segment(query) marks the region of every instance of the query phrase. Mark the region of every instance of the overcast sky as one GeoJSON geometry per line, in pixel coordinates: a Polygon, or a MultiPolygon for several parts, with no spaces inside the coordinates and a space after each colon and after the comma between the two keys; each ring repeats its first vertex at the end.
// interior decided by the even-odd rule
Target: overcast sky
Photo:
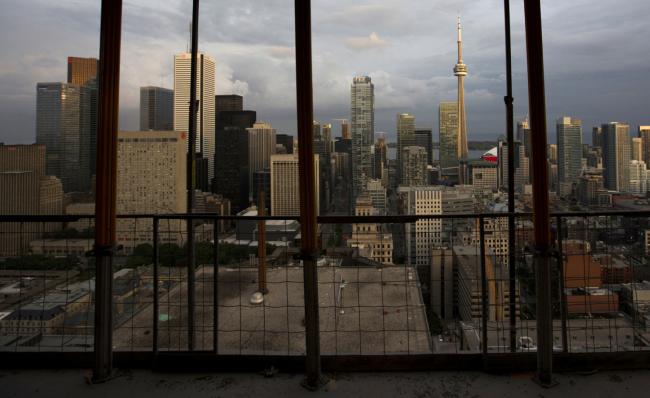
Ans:
{"type": "MultiPolygon", "coordinates": [[[[505,131],[503,96],[505,91],[502,0],[355,1],[345,0],[313,0],[313,58],[316,119],[325,124],[335,118],[349,118],[349,92],[352,75],[370,75],[375,85],[376,132],[386,132],[392,141],[395,134],[395,114],[403,112],[414,113],[418,127],[432,127],[437,141],[437,108],[439,101],[456,99],[456,82],[452,70],[456,60],[456,15],[463,16],[464,61],[469,69],[466,86],[469,139],[493,139],[505,131]]],[[[633,125],[650,124],[650,29],[647,24],[650,7],[648,0],[547,0],[542,3],[550,141],[555,141],[553,120],[564,114],[582,118],[586,141],[590,141],[590,126],[610,121],[624,121],[633,125]]],[[[201,7],[199,49],[216,58],[217,94],[237,93],[244,96],[245,108],[257,110],[259,120],[269,121],[280,132],[296,133],[293,0],[203,1],[201,7]]],[[[98,56],[100,0],[0,0],[0,143],[31,143],[35,136],[35,83],[66,80],[66,56],[98,56]]],[[[173,88],[173,54],[187,50],[191,0],[124,0],[120,118],[121,129],[138,129],[139,86],[149,85],[173,88]]],[[[512,0],[515,115],[519,118],[527,114],[527,104],[523,1],[512,0]]]]}

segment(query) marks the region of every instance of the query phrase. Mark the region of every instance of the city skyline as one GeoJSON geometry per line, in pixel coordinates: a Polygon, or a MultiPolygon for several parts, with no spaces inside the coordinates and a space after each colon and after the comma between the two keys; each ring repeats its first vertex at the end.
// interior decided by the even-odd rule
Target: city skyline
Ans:
{"type": "MultiPolygon", "coordinates": [[[[314,49],[329,56],[314,58],[315,117],[323,122],[348,115],[346,96],[352,75],[367,74],[372,78],[377,90],[376,132],[386,131],[389,141],[394,141],[394,113],[413,113],[424,127],[437,127],[437,102],[455,99],[455,79],[449,72],[455,57],[453,38],[456,13],[462,14],[466,33],[465,48],[473,73],[466,83],[469,139],[494,139],[504,131],[504,112],[503,41],[500,8],[487,10],[484,3],[465,2],[464,7],[446,9],[416,2],[406,11],[393,2],[345,6],[336,1],[327,1],[314,7],[314,49]],[[355,27],[345,25],[352,17],[359,20],[355,27]],[[397,51],[405,62],[393,62],[397,51]],[[339,65],[332,63],[338,58],[346,60],[339,65]]],[[[586,128],[612,120],[624,121],[632,126],[645,125],[643,104],[647,102],[648,84],[642,77],[646,61],[637,54],[646,54],[648,46],[637,33],[643,26],[639,23],[626,24],[615,32],[603,32],[594,17],[607,14],[610,19],[632,21],[649,7],[641,2],[632,2],[625,7],[604,12],[606,1],[583,10],[584,3],[544,6],[545,15],[580,11],[585,18],[579,28],[561,18],[544,20],[548,110],[549,122],[565,114],[580,116],[586,128]],[[623,39],[629,44],[623,47],[609,45],[623,39]]],[[[252,5],[245,1],[238,5],[229,5],[225,13],[218,13],[208,4],[202,10],[204,25],[217,32],[201,33],[201,50],[217,58],[217,94],[239,93],[249,98],[249,105],[281,132],[295,134],[295,98],[291,23],[285,24],[292,4],[255,5],[279,24],[277,35],[262,35],[259,26],[243,26],[221,32],[217,26],[230,27],[229,22],[219,20],[221,14],[229,15],[252,5]]],[[[89,5],[73,8],[63,1],[56,10],[38,6],[35,15],[21,15],[38,19],[41,12],[64,12],[66,16],[83,15],[83,21],[35,38],[26,33],[18,44],[29,51],[18,58],[0,58],[4,70],[0,82],[6,90],[0,104],[0,143],[32,143],[35,129],[33,93],[36,81],[65,81],[67,56],[97,56],[99,7],[89,5]]],[[[125,130],[138,128],[138,87],[150,85],[172,88],[172,56],[187,45],[189,13],[173,2],[158,10],[146,3],[136,9],[126,6],[120,128],[125,130]],[[142,56],[129,56],[141,50],[154,62],[141,62],[142,56]],[[170,24],[159,24],[157,14],[170,24]]],[[[515,116],[523,117],[527,112],[523,27],[520,5],[513,5],[513,35],[515,116]]],[[[24,7],[22,3],[1,17],[4,28],[25,31],[10,19],[24,7]]],[[[5,42],[9,51],[17,44],[5,42]]],[[[33,20],[29,19],[22,23],[28,27],[33,20]]]]}

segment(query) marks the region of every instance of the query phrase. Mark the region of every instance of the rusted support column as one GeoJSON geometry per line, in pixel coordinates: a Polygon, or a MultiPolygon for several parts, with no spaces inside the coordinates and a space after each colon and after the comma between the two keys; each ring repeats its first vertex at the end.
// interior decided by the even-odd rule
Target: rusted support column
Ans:
{"type": "Polygon", "coordinates": [[[535,256],[536,299],[537,333],[537,369],[536,380],[542,385],[547,387],[553,385],[552,374],[552,356],[553,352],[551,298],[551,285],[550,228],[547,165],[547,142],[544,75],[541,14],[540,0],[524,0],[528,78],[529,108],[532,142],[531,154],[532,158],[532,168],[535,256]]]}
{"type": "MultiPolygon", "coordinates": [[[[196,88],[197,84],[198,31],[199,15],[199,0],[193,0],[191,44],[191,57],[190,96],[188,126],[189,132],[187,166],[187,214],[193,213],[194,198],[195,176],[196,130],[197,126],[196,117],[198,108],[196,88]]],[[[195,247],[194,220],[190,217],[187,218],[187,266],[188,282],[187,286],[188,308],[188,350],[193,351],[195,347],[194,321],[195,317],[195,247]]]]}
{"type": "Polygon", "coordinates": [[[508,154],[508,211],[510,214],[508,220],[508,236],[509,294],[510,336],[510,351],[515,353],[516,349],[517,326],[516,303],[516,220],[514,215],[515,211],[514,159],[515,155],[514,148],[514,123],[513,108],[512,79],[511,44],[510,11],[510,0],[504,0],[505,51],[506,57],[506,89],[507,93],[504,99],[506,107],[506,118],[508,154]]]}
{"type": "Polygon", "coordinates": [[[317,218],[314,157],[312,133],[313,121],[312,53],[311,48],[311,0],[295,0],[296,87],[297,91],[297,117],[299,148],[299,179],[301,214],[300,218],[301,226],[301,258],[303,263],[306,340],[306,378],[303,384],[307,389],[318,389],[322,384],[320,358],[318,289],[317,282],[317,218]]]}
{"type": "Polygon", "coordinates": [[[117,175],[117,142],[119,107],[119,93],[122,0],[103,0],[101,6],[100,49],[98,79],[98,108],[95,227],[95,241],[93,253],[96,260],[95,319],[94,330],[94,346],[95,360],[92,382],[104,382],[112,376],[112,274],[113,256],[116,244],[116,197],[117,175]]]}

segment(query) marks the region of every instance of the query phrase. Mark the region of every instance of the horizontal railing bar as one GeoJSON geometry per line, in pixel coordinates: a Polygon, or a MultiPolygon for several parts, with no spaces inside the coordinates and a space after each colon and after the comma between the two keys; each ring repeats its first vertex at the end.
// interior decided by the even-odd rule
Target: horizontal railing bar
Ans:
{"type": "MultiPolygon", "coordinates": [[[[532,217],[534,213],[528,212],[518,212],[512,213],[504,212],[488,213],[439,214],[417,215],[360,216],[318,216],[318,222],[324,224],[367,223],[411,223],[419,220],[444,219],[482,219],[509,217],[521,218],[532,217]]],[[[204,220],[222,220],[245,221],[276,220],[299,221],[299,216],[255,216],[219,215],[208,213],[176,213],[172,214],[121,214],[116,217],[123,219],[176,219],[185,220],[189,219],[204,220]]],[[[94,215],[0,215],[0,222],[70,222],[88,219],[94,219],[94,215]]],[[[551,213],[551,217],[573,218],[584,218],[604,216],[639,217],[650,217],[650,210],[615,210],[611,211],[567,212],[551,213]]]]}

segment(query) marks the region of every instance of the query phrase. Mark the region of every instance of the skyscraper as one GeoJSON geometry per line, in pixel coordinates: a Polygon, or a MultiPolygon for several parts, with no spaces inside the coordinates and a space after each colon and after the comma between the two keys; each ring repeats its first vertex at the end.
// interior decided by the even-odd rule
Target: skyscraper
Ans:
{"type": "Polygon", "coordinates": [[[341,124],[341,136],[343,139],[350,140],[351,138],[350,130],[350,126],[348,122],[347,121],[343,121],[341,124]]]}
{"type": "Polygon", "coordinates": [[[239,111],[243,110],[243,97],[239,95],[233,94],[228,94],[226,95],[215,95],[215,112],[228,111],[239,111]]]}
{"type": "Polygon", "coordinates": [[[351,86],[351,120],[352,150],[353,196],[356,197],[365,185],[365,181],[372,176],[371,163],[371,147],[374,142],[374,87],[369,76],[353,77],[353,82],[351,86]]]}
{"type": "Polygon", "coordinates": [[[173,91],[162,87],[147,86],[145,87],[140,87],[140,130],[143,131],[153,130],[158,131],[169,131],[173,130],[173,91]]]}
{"type": "MultiPolygon", "coordinates": [[[[46,163],[46,148],[42,145],[0,145],[0,214],[6,215],[19,214],[61,214],[63,210],[63,190],[60,180],[55,177],[45,175],[46,163]]],[[[19,228],[13,223],[0,223],[0,256],[12,256],[24,253],[32,239],[39,239],[40,233],[57,228],[57,223],[26,223],[19,228]]]]}
{"type": "Polygon", "coordinates": [[[458,33],[458,37],[457,41],[458,49],[458,61],[454,68],[454,73],[458,80],[458,122],[457,155],[459,160],[466,160],[468,155],[467,129],[464,94],[464,79],[467,74],[467,66],[463,63],[462,56],[462,30],[459,16],[457,25],[458,33]]]}
{"type": "Polygon", "coordinates": [[[643,145],[643,141],[642,137],[633,137],[631,142],[632,146],[632,160],[643,161],[645,161],[644,156],[643,145]]]}
{"type": "Polygon", "coordinates": [[[560,186],[559,186],[561,194],[570,194],[572,184],[578,181],[582,168],[582,127],[581,120],[574,118],[565,116],[558,119],[556,125],[558,152],[558,174],[560,186]]]}
{"type": "Polygon", "coordinates": [[[593,127],[592,132],[592,146],[595,147],[603,148],[604,146],[604,139],[603,132],[601,127],[593,127]]]}
{"type": "Polygon", "coordinates": [[[250,192],[249,200],[253,200],[253,192],[255,189],[253,186],[255,173],[270,168],[270,160],[272,155],[275,154],[276,144],[276,131],[270,124],[262,122],[256,122],[251,128],[247,128],[248,140],[248,162],[249,168],[248,173],[250,192]]]}
{"type": "MultiPolygon", "coordinates": [[[[182,213],[187,210],[186,162],[187,140],[187,133],[176,131],[119,131],[118,136],[117,165],[117,189],[116,206],[118,214],[152,213],[157,214],[182,213]]],[[[127,253],[139,244],[151,242],[153,224],[136,223],[136,219],[118,219],[117,232],[117,241],[123,245],[127,253]]],[[[183,220],[168,220],[161,224],[160,239],[165,243],[181,243],[184,233],[183,220]]]]}
{"type": "Polygon", "coordinates": [[[517,137],[516,139],[522,143],[525,149],[525,156],[530,158],[532,142],[531,130],[530,129],[528,117],[527,117],[517,122],[517,137]]]}
{"type": "Polygon", "coordinates": [[[256,111],[218,111],[216,115],[216,138],[215,175],[212,188],[213,192],[221,194],[231,202],[232,210],[236,213],[248,207],[249,200],[248,145],[248,135],[246,129],[252,127],[256,120],[256,111]]]}
{"type": "Polygon", "coordinates": [[[284,146],[285,149],[287,154],[292,154],[294,149],[293,142],[294,141],[293,136],[286,134],[276,134],[276,144],[280,144],[284,146]]]}
{"type": "Polygon", "coordinates": [[[441,102],[439,105],[439,152],[441,175],[443,179],[454,181],[458,181],[458,173],[459,161],[457,149],[458,147],[458,104],[455,102],[441,102]]]}
{"type": "Polygon", "coordinates": [[[396,116],[397,149],[397,156],[398,174],[400,177],[400,183],[404,183],[401,179],[403,174],[401,170],[403,152],[404,148],[415,145],[415,118],[413,115],[406,113],[401,113],[396,116]]]}
{"type": "Polygon", "coordinates": [[[409,186],[421,186],[428,185],[427,162],[427,154],[425,148],[418,146],[407,146],[402,149],[401,164],[400,168],[401,172],[400,180],[402,185],[409,186]]]}
{"type": "MultiPolygon", "coordinates": [[[[195,151],[208,160],[208,177],[210,182],[214,176],[215,134],[215,63],[214,59],[202,53],[199,53],[197,63],[196,98],[198,102],[196,125],[196,144],[195,151]]],[[[191,68],[191,53],[181,53],[174,56],[174,131],[189,132],[189,111],[191,68]]]]}
{"type": "Polygon", "coordinates": [[[87,84],[89,80],[96,79],[98,67],[98,58],[93,58],[68,57],[67,83],[81,85],[87,84]]]}
{"type": "Polygon", "coordinates": [[[90,187],[91,130],[88,109],[88,92],[86,86],[63,83],[37,83],[36,133],[36,143],[46,146],[46,174],[58,177],[61,181],[66,192],[79,191],[87,191],[90,187]]]}
{"type": "Polygon", "coordinates": [[[414,145],[423,147],[427,152],[427,164],[432,166],[433,162],[433,151],[432,132],[432,128],[415,128],[415,143],[414,145]]]}
{"type": "MultiPolygon", "coordinates": [[[[441,246],[442,224],[442,219],[424,219],[405,225],[405,229],[407,260],[408,265],[415,266],[420,274],[429,269],[431,261],[431,249],[441,246]]],[[[411,187],[401,186],[398,191],[403,200],[405,214],[414,215],[425,215],[442,214],[442,187],[438,186],[418,187],[411,187]]]]}
{"type": "Polygon", "coordinates": [[[629,192],[631,149],[631,138],[629,134],[629,125],[617,122],[613,122],[601,125],[604,137],[603,160],[605,171],[604,179],[605,187],[609,189],[624,192],[629,192]]]}
{"type": "MultiPolygon", "coordinates": [[[[271,216],[296,216],[300,215],[300,203],[299,170],[298,153],[290,155],[272,155],[270,171],[271,173],[271,216]]],[[[318,155],[314,155],[315,179],[316,193],[315,197],[318,202],[319,196],[318,187],[320,186],[319,181],[319,162],[318,155]]],[[[320,205],[316,202],[316,209],[320,205]]]]}
{"type": "Polygon", "coordinates": [[[388,163],[387,158],[387,148],[385,135],[380,132],[376,142],[374,146],[374,179],[382,179],[387,172],[388,163]]]}
{"type": "Polygon", "coordinates": [[[642,140],[642,146],[643,158],[646,163],[646,167],[650,161],[650,126],[639,126],[638,135],[642,140]]]}

